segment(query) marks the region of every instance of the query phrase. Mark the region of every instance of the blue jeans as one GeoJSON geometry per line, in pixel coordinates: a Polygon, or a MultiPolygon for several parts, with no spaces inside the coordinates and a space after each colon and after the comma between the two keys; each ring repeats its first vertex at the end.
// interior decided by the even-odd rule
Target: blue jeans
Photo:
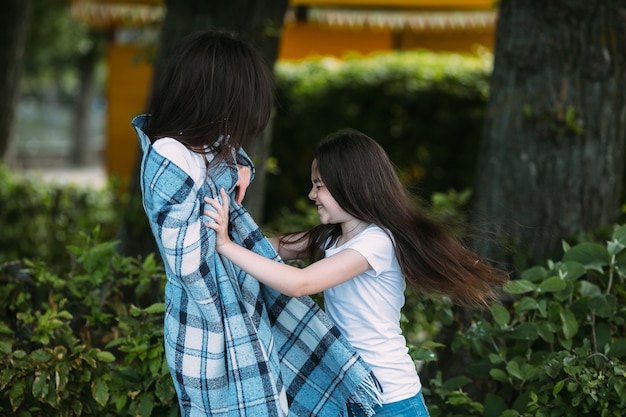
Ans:
{"type": "MultiPolygon", "coordinates": [[[[374,407],[375,413],[375,417],[430,417],[425,402],[421,389],[415,396],[407,399],[374,407]]],[[[349,408],[349,417],[365,417],[365,415],[358,405],[351,405],[349,408]]]]}

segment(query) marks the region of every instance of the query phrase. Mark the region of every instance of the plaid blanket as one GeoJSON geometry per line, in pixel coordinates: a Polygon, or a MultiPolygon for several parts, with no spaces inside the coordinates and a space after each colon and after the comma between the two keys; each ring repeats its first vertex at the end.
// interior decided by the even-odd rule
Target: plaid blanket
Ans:
{"type": "MultiPolygon", "coordinates": [[[[144,208],[164,262],[167,279],[165,291],[166,308],[164,325],[166,358],[174,383],[183,417],[232,416],[264,417],[269,416],[347,416],[347,402],[358,403],[368,415],[373,414],[372,406],[378,403],[377,382],[371,371],[323,312],[309,297],[290,298],[260,283],[214,251],[215,233],[203,225],[204,196],[218,197],[221,186],[230,194],[231,240],[268,258],[281,261],[278,255],[245,209],[234,201],[234,187],[237,180],[236,164],[224,164],[208,175],[205,184],[197,184],[180,168],[154,150],[142,129],[147,116],[141,115],[133,118],[133,125],[139,137],[143,154],[141,169],[141,188],[144,208]]],[[[247,155],[242,151],[236,158],[254,168],[247,155]]]]}

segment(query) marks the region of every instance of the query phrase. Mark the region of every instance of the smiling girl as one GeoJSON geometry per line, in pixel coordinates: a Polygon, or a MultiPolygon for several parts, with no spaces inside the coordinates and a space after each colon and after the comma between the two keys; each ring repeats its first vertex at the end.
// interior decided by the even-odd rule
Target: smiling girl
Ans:
{"type": "MultiPolygon", "coordinates": [[[[400,181],[388,156],[376,141],[355,130],[341,130],[325,138],[318,147],[311,168],[312,189],[307,196],[316,204],[321,224],[306,232],[294,233],[270,240],[284,260],[308,258],[315,261],[305,268],[298,268],[267,259],[231,242],[228,233],[229,201],[222,192],[222,203],[214,199],[205,199],[210,205],[204,212],[211,220],[205,224],[216,232],[216,250],[259,281],[287,295],[294,296],[310,295],[323,291],[326,312],[373,371],[381,386],[382,406],[375,408],[376,416],[429,416],[421,390],[421,383],[400,326],[401,309],[405,302],[406,281],[420,293],[446,295],[459,304],[470,305],[487,305],[496,298],[496,291],[507,279],[503,273],[481,261],[478,256],[450,237],[417,207],[400,181]]],[[[350,414],[356,417],[363,414],[354,406],[350,414]]]]}

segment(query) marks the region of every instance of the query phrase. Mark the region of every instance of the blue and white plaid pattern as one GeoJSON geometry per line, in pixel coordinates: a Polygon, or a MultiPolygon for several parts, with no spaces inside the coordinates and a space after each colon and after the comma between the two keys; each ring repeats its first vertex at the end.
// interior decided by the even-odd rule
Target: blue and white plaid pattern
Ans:
{"type": "MultiPolygon", "coordinates": [[[[278,255],[246,210],[233,200],[237,171],[235,166],[222,166],[222,171],[212,173],[204,184],[197,184],[180,168],[156,152],[142,129],[147,116],[141,115],[132,120],[142,146],[141,185],[144,208],[164,262],[167,279],[165,294],[166,311],[164,324],[166,357],[178,396],[182,417],[195,417],[336,416],[347,415],[347,402],[359,403],[369,416],[373,413],[372,406],[378,403],[377,382],[371,371],[323,312],[309,297],[291,298],[263,285],[214,251],[215,233],[203,225],[204,196],[219,198],[219,189],[224,188],[230,197],[230,213],[231,237],[233,241],[268,258],[281,261],[278,255]]],[[[252,168],[251,160],[243,152],[239,155],[252,168]]]]}

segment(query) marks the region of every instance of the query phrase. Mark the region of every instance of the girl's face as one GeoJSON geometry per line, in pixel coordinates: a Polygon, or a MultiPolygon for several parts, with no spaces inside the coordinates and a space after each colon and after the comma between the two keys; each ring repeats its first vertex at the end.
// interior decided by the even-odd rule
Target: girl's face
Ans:
{"type": "Polygon", "coordinates": [[[319,218],[322,224],[339,224],[354,219],[354,217],[341,208],[324,184],[317,169],[316,161],[314,160],[311,167],[311,176],[312,188],[307,197],[314,202],[317,208],[319,218]]]}

